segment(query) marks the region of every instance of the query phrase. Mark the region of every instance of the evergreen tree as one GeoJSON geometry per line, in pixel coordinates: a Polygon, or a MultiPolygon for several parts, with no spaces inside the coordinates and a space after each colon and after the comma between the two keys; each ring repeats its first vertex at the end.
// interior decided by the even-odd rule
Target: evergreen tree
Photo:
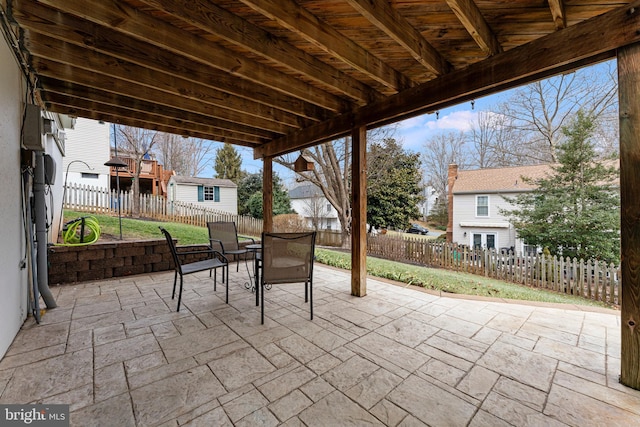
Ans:
{"type": "Polygon", "coordinates": [[[222,147],[217,149],[214,168],[216,174],[215,178],[228,179],[238,184],[243,176],[243,173],[241,169],[242,161],[241,156],[231,144],[225,143],[222,147]]]}
{"type": "MultiPolygon", "coordinates": [[[[250,215],[255,218],[263,218],[263,204],[262,198],[263,194],[262,179],[262,173],[248,175],[240,181],[238,188],[238,212],[242,215],[250,215]]],[[[287,191],[278,175],[274,173],[273,178],[273,210],[272,214],[275,215],[294,213],[287,191]]]]}
{"type": "Polygon", "coordinates": [[[619,262],[620,227],[619,220],[620,199],[617,184],[618,169],[608,163],[595,163],[596,153],[591,137],[594,129],[593,118],[579,111],[571,124],[562,129],[567,141],[558,146],[558,164],[552,166],[552,173],[547,177],[534,181],[536,189],[508,200],[516,206],[513,210],[506,212],[514,224],[519,235],[526,243],[548,249],[551,254],[586,259],[597,259],[615,263],[619,262]]]}
{"type": "Polygon", "coordinates": [[[368,154],[367,165],[368,174],[367,185],[367,216],[369,224],[376,227],[391,227],[403,229],[407,227],[412,219],[419,217],[418,205],[422,200],[421,190],[420,155],[403,150],[400,144],[393,138],[388,138],[379,143],[371,144],[368,154]]]}

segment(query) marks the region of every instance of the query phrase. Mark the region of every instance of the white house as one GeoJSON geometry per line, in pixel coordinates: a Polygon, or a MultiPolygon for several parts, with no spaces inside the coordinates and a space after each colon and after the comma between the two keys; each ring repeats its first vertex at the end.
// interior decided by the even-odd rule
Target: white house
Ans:
{"type": "Polygon", "coordinates": [[[324,196],[319,187],[309,183],[305,183],[290,190],[288,194],[291,202],[291,206],[294,211],[307,220],[309,227],[313,228],[331,230],[339,230],[340,226],[337,213],[335,209],[324,196]]]}
{"type": "Polygon", "coordinates": [[[64,179],[66,183],[108,189],[111,169],[103,164],[110,159],[110,125],[104,122],[82,118],[76,118],[74,129],[66,131],[65,155],[62,165],[64,172],[64,179]]]}
{"type": "Polygon", "coordinates": [[[221,211],[236,215],[237,213],[237,185],[230,180],[225,179],[190,177],[186,177],[174,175],[170,178],[168,186],[168,198],[171,207],[176,202],[188,203],[221,211]]]}
{"type": "Polygon", "coordinates": [[[448,234],[451,233],[451,241],[457,243],[475,247],[480,246],[484,248],[513,248],[519,252],[529,250],[518,237],[515,229],[501,213],[501,209],[510,210],[513,206],[505,200],[505,196],[514,198],[517,194],[532,190],[534,186],[522,181],[523,176],[534,180],[542,178],[551,171],[549,164],[539,165],[461,171],[456,165],[449,165],[449,219],[448,234]]]}

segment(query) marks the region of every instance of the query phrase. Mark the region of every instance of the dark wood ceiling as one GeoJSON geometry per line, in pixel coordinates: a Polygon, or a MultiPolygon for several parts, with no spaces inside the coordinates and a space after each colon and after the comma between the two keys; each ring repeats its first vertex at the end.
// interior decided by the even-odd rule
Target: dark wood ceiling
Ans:
{"type": "Polygon", "coordinates": [[[382,125],[615,56],[615,49],[640,40],[639,2],[612,0],[249,0],[234,1],[178,0],[0,0],[4,17],[19,43],[20,54],[38,90],[37,97],[50,111],[253,147],[257,157],[278,155],[348,134],[354,127],[382,125]]]}

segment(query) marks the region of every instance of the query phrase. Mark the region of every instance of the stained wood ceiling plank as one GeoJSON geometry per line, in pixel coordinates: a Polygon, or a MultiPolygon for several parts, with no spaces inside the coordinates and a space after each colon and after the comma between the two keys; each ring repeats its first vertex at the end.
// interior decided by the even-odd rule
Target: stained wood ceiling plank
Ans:
{"type": "Polygon", "coordinates": [[[502,47],[477,6],[472,0],[446,0],[446,2],[482,50],[489,55],[494,55],[502,52],[502,47]]]}
{"type": "MultiPolygon", "coordinates": [[[[99,53],[86,50],[37,33],[30,33],[29,39],[25,41],[25,45],[34,57],[57,62],[62,58],[72,59],[68,64],[74,67],[76,64],[87,72],[81,74],[91,83],[87,86],[102,87],[116,86],[113,82],[118,82],[124,94],[128,91],[137,92],[139,97],[145,97],[149,100],[169,106],[182,105],[182,109],[187,109],[232,121],[243,123],[252,123],[255,127],[279,133],[284,133],[303,126],[294,117],[291,123],[287,120],[279,121],[277,117],[258,116],[254,110],[250,113],[225,108],[226,95],[204,91],[192,85],[186,85],[178,78],[141,67],[99,53]]],[[[78,68],[59,67],[62,79],[74,69],[76,76],[80,75],[78,68]]],[[[36,62],[34,68],[39,69],[36,62]]]]}
{"type": "Polygon", "coordinates": [[[314,15],[300,6],[293,0],[240,0],[246,5],[276,21],[284,27],[304,38],[310,42],[328,52],[332,55],[389,88],[397,92],[412,86],[413,84],[408,78],[389,66],[366,50],[331,27],[322,22],[314,15]]]}
{"type": "Polygon", "coordinates": [[[145,3],[183,20],[189,24],[202,30],[215,35],[288,67],[292,70],[303,74],[312,80],[331,87],[356,101],[361,105],[382,98],[381,94],[341,71],[336,69],[288,43],[281,39],[272,37],[268,32],[208,1],[202,0],[141,0],[145,3]]]}
{"type": "MultiPolygon", "coordinates": [[[[211,109],[190,108],[188,101],[180,104],[172,104],[166,101],[170,96],[163,93],[157,94],[147,89],[141,90],[138,86],[122,80],[112,78],[108,79],[97,77],[95,72],[73,67],[42,58],[33,57],[33,66],[39,75],[53,78],[62,79],[71,83],[86,86],[124,96],[130,96],[140,100],[168,107],[175,105],[180,105],[185,111],[208,116],[218,124],[228,129],[233,129],[240,132],[263,137],[269,134],[284,134],[277,131],[248,126],[242,122],[231,120],[227,117],[217,117],[211,109]]],[[[194,107],[198,104],[194,102],[194,107]]]]}
{"type": "Polygon", "coordinates": [[[452,69],[451,65],[404,17],[393,8],[387,0],[345,0],[372,23],[406,49],[421,64],[437,76],[445,74],[452,69]]]}
{"type": "Polygon", "coordinates": [[[58,12],[53,9],[29,1],[16,1],[12,9],[12,17],[20,22],[21,27],[106,54],[148,68],[175,75],[195,83],[204,85],[216,90],[266,105],[312,120],[320,121],[329,118],[329,111],[299,99],[281,93],[263,86],[258,86],[246,80],[238,78],[220,70],[202,65],[198,66],[191,60],[162,49],[150,50],[148,44],[115,31],[109,31],[88,21],[58,12]]]}
{"type": "Polygon", "coordinates": [[[207,133],[201,133],[189,128],[184,128],[177,126],[169,126],[143,120],[140,120],[124,115],[125,111],[119,110],[115,110],[112,112],[106,112],[102,111],[100,105],[96,103],[92,103],[80,105],[75,105],[76,101],[72,98],[68,98],[63,102],[58,103],[50,102],[45,103],[47,110],[56,113],[87,118],[95,120],[100,120],[111,123],[159,131],[174,134],[221,142],[228,142],[236,145],[250,147],[255,147],[255,144],[245,141],[207,133]]]}
{"type": "Polygon", "coordinates": [[[353,128],[364,125],[374,127],[456,104],[481,96],[505,90],[562,72],[614,57],[616,48],[640,42],[640,1],[634,1],[630,5],[621,7],[591,19],[555,32],[524,45],[502,53],[411,89],[354,111],[275,140],[253,150],[255,158],[276,156],[311,146],[347,135],[353,128]]]}
{"type": "Polygon", "coordinates": [[[276,71],[261,63],[240,57],[229,50],[189,32],[177,28],[159,19],[155,18],[116,0],[40,0],[40,2],[56,9],[91,21],[112,30],[121,32],[144,41],[156,47],[169,50],[174,54],[184,56],[194,61],[220,69],[231,74],[271,88],[336,112],[349,110],[350,104],[334,95],[308,85],[292,76],[276,71]]]}
{"type": "Polygon", "coordinates": [[[50,94],[66,95],[73,98],[96,102],[104,106],[124,108],[131,115],[148,122],[155,122],[159,124],[174,125],[180,124],[182,128],[190,127],[195,131],[203,134],[211,133],[214,128],[217,134],[254,143],[262,143],[273,138],[276,134],[264,132],[262,137],[256,135],[256,131],[244,132],[224,128],[225,122],[204,115],[188,112],[117,94],[90,87],[74,84],[53,78],[41,76],[39,81],[45,91],[43,98],[51,101],[50,94]]]}
{"type": "Polygon", "coordinates": [[[566,22],[566,17],[564,5],[564,0],[549,0],[549,5],[553,19],[556,30],[558,30],[566,27],[567,23],[566,22]]]}

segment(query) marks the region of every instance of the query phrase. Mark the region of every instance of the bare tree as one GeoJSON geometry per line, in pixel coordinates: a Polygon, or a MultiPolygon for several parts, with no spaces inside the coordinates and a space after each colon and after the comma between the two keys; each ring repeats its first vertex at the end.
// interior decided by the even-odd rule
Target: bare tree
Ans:
{"type": "Polygon", "coordinates": [[[448,168],[449,164],[455,163],[461,168],[465,168],[472,164],[466,149],[467,138],[463,132],[449,132],[447,133],[438,134],[425,142],[425,150],[423,154],[423,165],[425,168],[425,176],[439,195],[439,201],[446,201],[448,175],[448,168]]]}
{"type": "Polygon", "coordinates": [[[207,165],[211,160],[211,156],[213,145],[211,141],[190,137],[183,137],[178,135],[165,133],[160,133],[156,146],[156,150],[160,159],[166,170],[173,170],[178,174],[184,176],[198,176],[203,172],[207,165]]]}
{"type": "MultiPolygon", "coordinates": [[[[303,150],[303,154],[310,157],[313,161],[315,166],[314,170],[299,175],[298,180],[307,181],[318,186],[327,200],[336,210],[341,227],[343,247],[348,244],[351,230],[351,220],[352,216],[350,196],[351,192],[351,152],[352,146],[350,137],[322,144],[303,150]]],[[[367,133],[367,140],[371,142],[378,141],[392,137],[397,129],[397,125],[373,129],[367,133]]],[[[292,155],[286,155],[273,159],[278,163],[294,171],[294,161],[299,153],[292,155]]]]}
{"type": "Polygon", "coordinates": [[[468,134],[470,145],[470,156],[473,160],[473,166],[480,168],[505,167],[509,166],[526,164],[528,160],[519,148],[520,142],[520,138],[516,130],[511,124],[511,119],[503,114],[490,111],[480,111],[477,115],[477,120],[472,123],[472,127],[468,134]]]}
{"type": "Polygon", "coordinates": [[[126,126],[117,126],[117,135],[121,136],[118,140],[124,142],[123,149],[132,156],[135,162],[135,169],[132,181],[132,191],[133,201],[132,212],[134,216],[139,215],[140,209],[140,191],[139,178],[141,171],[142,162],[145,157],[150,155],[152,149],[158,139],[159,132],[145,129],[126,126]]]}
{"type": "Polygon", "coordinates": [[[592,67],[553,77],[527,85],[515,91],[512,97],[501,108],[503,114],[512,119],[511,124],[517,130],[523,132],[524,137],[520,142],[518,150],[529,157],[534,163],[549,162],[557,162],[556,150],[563,137],[562,130],[580,109],[599,122],[601,118],[609,116],[616,105],[617,86],[615,79],[614,67],[611,62],[596,68],[592,67]]]}

